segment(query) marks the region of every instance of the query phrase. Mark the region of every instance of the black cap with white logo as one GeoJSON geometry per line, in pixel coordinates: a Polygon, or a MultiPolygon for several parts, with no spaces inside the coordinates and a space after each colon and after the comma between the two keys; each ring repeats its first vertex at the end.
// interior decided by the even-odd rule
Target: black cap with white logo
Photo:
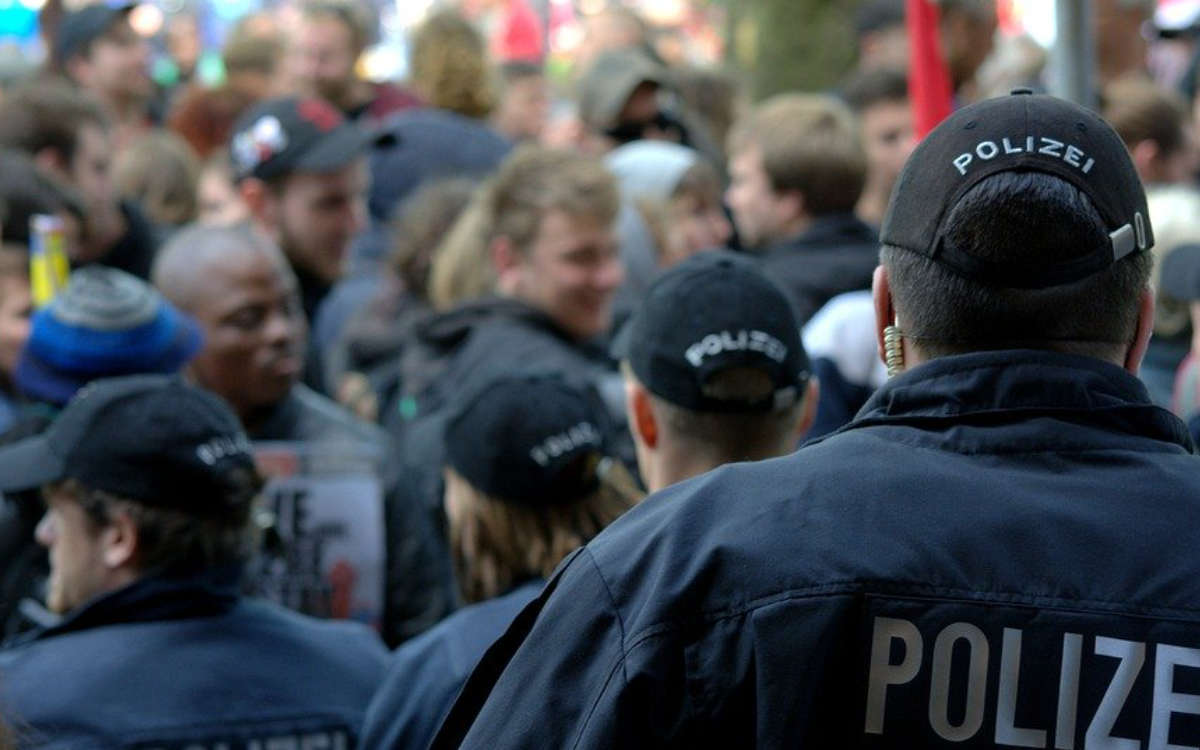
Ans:
{"type": "Polygon", "coordinates": [[[555,374],[529,373],[504,376],[492,381],[463,400],[448,421],[444,437],[448,465],[480,491],[507,502],[534,507],[566,503],[584,497],[599,487],[598,466],[607,454],[611,431],[598,396],[571,385],[555,374]]]}
{"type": "Polygon", "coordinates": [[[65,14],[59,23],[55,35],[52,51],[53,60],[60,65],[81,52],[96,39],[103,36],[119,21],[125,20],[135,7],[136,3],[123,3],[116,5],[101,2],[85,6],[65,14]]]}
{"type": "Polygon", "coordinates": [[[380,139],[380,135],[368,131],[347,120],[341,112],[324,100],[313,97],[283,97],[264,101],[254,106],[241,116],[235,124],[230,146],[230,156],[236,181],[250,177],[269,180],[295,172],[325,173],[338,170],[363,155],[370,144],[380,139]]]}
{"type": "Polygon", "coordinates": [[[221,517],[228,509],[222,504],[235,484],[235,472],[255,472],[250,445],[236,416],[221,399],[174,376],[139,375],[94,381],[80,390],[45,432],[0,449],[0,491],[32,489],[62,479],[75,479],[90,489],[104,491],[149,506],[177,510],[198,516],[221,517]]]}
{"type": "MultiPolygon", "coordinates": [[[[909,158],[895,186],[881,232],[881,242],[925,255],[964,277],[1015,288],[1044,288],[1083,279],[1134,253],[1151,248],[1153,238],[1144,190],[1124,143],[1110,125],[1093,112],[1071,102],[1021,89],[1008,96],[981,101],[955,112],[924,139],[909,158]],[[944,221],[961,197],[984,178],[1005,171],[1034,171],[1053,175],[1073,184],[1093,202],[1109,230],[1110,243],[1081,257],[1034,266],[984,261],[946,243],[944,221]]],[[[1014,232],[1027,231],[1022,227],[1011,227],[1014,232]]]]}
{"type": "Polygon", "coordinates": [[[799,326],[784,290],[767,278],[753,261],[729,251],[702,252],[667,271],[651,285],[640,309],[622,329],[613,344],[613,355],[628,362],[635,375],[651,392],[673,404],[695,412],[755,412],[786,408],[796,403],[809,376],[809,362],[801,342],[799,326]],[[705,385],[716,373],[737,367],[756,369],[768,374],[775,390],[767,397],[751,402],[716,398],[705,393],[705,385]]]}

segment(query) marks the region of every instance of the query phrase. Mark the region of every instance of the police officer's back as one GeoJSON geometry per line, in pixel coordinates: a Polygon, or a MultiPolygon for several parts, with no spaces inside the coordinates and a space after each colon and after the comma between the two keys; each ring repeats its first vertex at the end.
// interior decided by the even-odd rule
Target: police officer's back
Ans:
{"type": "Polygon", "coordinates": [[[875,288],[880,346],[896,374],[847,427],[782,459],[722,468],[653,496],[606,530],[566,564],[484,660],[452,711],[435,746],[504,747],[846,747],[1138,747],[1199,746],[1200,564],[1197,560],[1200,469],[1181,421],[1152,405],[1135,374],[1150,331],[1149,232],[1143,192],[1119,138],[1092,113],[1058,100],[1022,94],[961,109],[920,145],[902,175],[882,235],[885,246],[875,288]]]}

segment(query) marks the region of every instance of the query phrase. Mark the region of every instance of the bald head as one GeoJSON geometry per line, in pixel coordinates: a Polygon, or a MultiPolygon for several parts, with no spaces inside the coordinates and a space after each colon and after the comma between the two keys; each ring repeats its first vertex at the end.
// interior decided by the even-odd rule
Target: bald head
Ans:
{"type": "Polygon", "coordinates": [[[224,397],[236,410],[250,435],[272,409],[285,398],[303,372],[306,329],[295,276],[279,248],[247,227],[192,226],[176,235],[162,250],[153,269],[153,281],[166,298],[195,317],[205,331],[205,346],[187,369],[196,383],[224,397]]]}
{"type": "Polygon", "coordinates": [[[193,313],[197,301],[212,293],[221,293],[212,287],[219,283],[224,271],[244,266],[247,262],[266,259],[291,279],[292,273],[283,254],[274,244],[247,225],[224,226],[192,225],[175,234],[159,252],[152,271],[152,282],[167,299],[182,309],[193,313]]]}

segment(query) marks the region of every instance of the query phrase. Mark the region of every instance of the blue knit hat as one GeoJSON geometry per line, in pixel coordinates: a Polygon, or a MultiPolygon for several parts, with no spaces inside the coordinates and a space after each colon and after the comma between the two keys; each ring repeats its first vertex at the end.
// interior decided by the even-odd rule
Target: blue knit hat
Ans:
{"type": "Polygon", "coordinates": [[[170,304],[158,292],[141,279],[114,268],[91,266],[73,271],[67,285],[51,303],[33,316],[30,335],[18,362],[15,374],[16,387],[26,396],[57,405],[64,405],[80,387],[98,378],[132,374],[175,373],[200,350],[203,339],[199,324],[170,304]]]}

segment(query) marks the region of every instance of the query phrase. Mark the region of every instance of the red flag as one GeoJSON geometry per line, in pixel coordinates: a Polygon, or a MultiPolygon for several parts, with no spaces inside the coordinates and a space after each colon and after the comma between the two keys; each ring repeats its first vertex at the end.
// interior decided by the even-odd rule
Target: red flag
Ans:
{"type": "Polygon", "coordinates": [[[906,23],[910,44],[910,61],[908,75],[909,94],[914,117],[915,134],[918,139],[922,138],[951,113],[953,93],[950,77],[940,46],[939,11],[935,4],[929,0],[906,0],[906,23]]]}

